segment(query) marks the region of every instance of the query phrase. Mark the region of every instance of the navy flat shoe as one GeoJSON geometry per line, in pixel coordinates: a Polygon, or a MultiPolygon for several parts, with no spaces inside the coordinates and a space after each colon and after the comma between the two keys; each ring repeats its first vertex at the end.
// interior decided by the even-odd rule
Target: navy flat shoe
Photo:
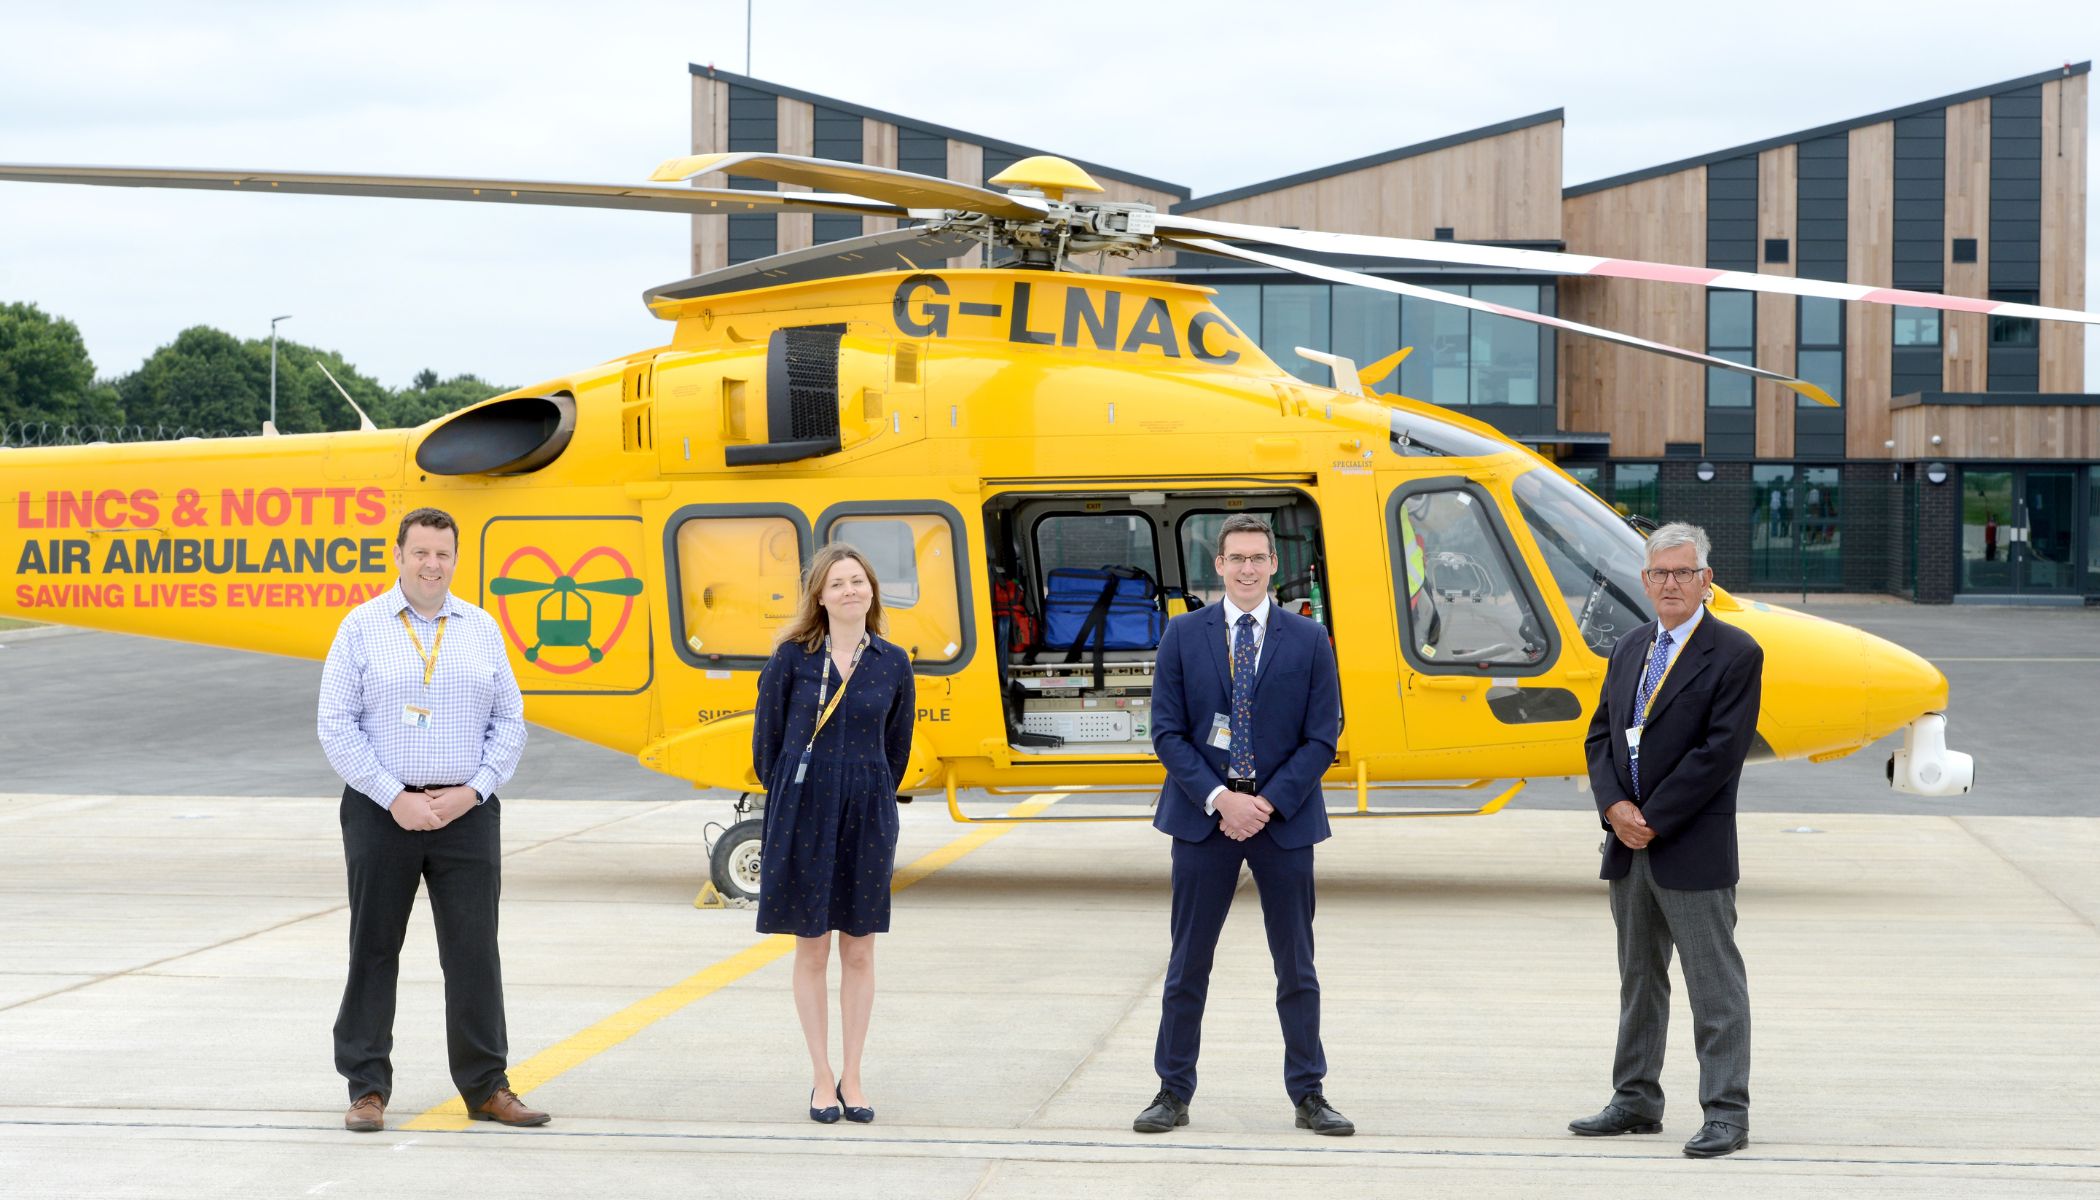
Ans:
{"type": "Polygon", "coordinates": [[[870,1107],[859,1107],[846,1104],[843,1099],[842,1088],[836,1088],[835,1093],[845,1119],[850,1122],[866,1124],[874,1120],[874,1110],[870,1107]]]}
{"type": "Polygon", "coordinates": [[[814,1088],[810,1096],[810,1105],[809,1115],[811,1120],[819,1123],[830,1124],[838,1122],[841,1118],[841,1108],[837,1106],[831,1106],[821,1109],[814,1106],[814,1088]]]}

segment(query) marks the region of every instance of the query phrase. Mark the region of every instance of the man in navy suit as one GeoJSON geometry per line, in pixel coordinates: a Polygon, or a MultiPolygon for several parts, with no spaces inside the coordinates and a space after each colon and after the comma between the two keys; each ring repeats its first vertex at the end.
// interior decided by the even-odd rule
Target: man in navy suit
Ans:
{"type": "Polygon", "coordinates": [[[1735,886],[1739,876],[1735,818],[1740,772],[1755,736],[1761,693],[1762,650],[1751,636],[1708,613],[1703,605],[1711,580],[1708,537],[1695,526],[1678,523],[1660,527],[1648,538],[1643,584],[1659,618],[1626,634],[1611,653],[1586,745],[1591,785],[1605,831],[1601,877],[1609,881],[1622,984],[1612,1100],[1599,1113],[1570,1122],[1570,1131],[1583,1136],[1660,1133],[1664,1099],[1660,1083],[1670,1005],[1668,970],[1673,950],[1680,959],[1693,1013],[1704,1124],[1683,1148],[1690,1157],[1718,1157],[1748,1145],[1750,1016],[1745,964],[1735,942],[1735,886]]]}
{"type": "Polygon", "coordinates": [[[1154,751],[1168,771],[1153,824],[1172,837],[1171,951],[1155,1053],[1161,1091],[1133,1123],[1136,1132],[1159,1133],[1188,1123],[1188,1105],[1195,1092],[1200,1030],[1216,945],[1245,863],[1259,891],[1277,984],[1276,1004],[1285,1043],[1285,1085],[1296,1106],[1296,1125],[1322,1135],[1352,1135],[1355,1126],[1330,1106],[1322,1093],[1326,1064],[1319,1034],[1319,987],[1314,965],[1314,845],[1330,834],[1320,778],[1333,763],[1341,715],[1335,659],[1324,626],[1272,605],[1267,592],[1277,565],[1273,532],[1261,518],[1242,513],[1224,521],[1214,562],[1227,592],[1225,600],[1170,621],[1160,645],[1153,692],[1154,751]]]}

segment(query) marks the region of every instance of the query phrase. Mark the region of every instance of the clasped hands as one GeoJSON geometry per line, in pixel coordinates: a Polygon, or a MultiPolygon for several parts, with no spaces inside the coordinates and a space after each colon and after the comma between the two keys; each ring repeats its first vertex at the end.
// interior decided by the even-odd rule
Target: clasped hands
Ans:
{"type": "Polygon", "coordinates": [[[1604,814],[1614,833],[1623,844],[1632,849],[1638,850],[1646,848],[1655,836],[1638,807],[1630,801],[1622,800],[1608,807],[1604,814]]]}
{"type": "Polygon", "coordinates": [[[428,792],[404,790],[395,797],[388,811],[401,828],[412,831],[435,831],[450,823],[479,803],[479,795],[471,786],[460,786],[432,790],[428,792]]]}
{"type": "Polygon", "coordinates": [[[1236,841],[1244,841],[1260,831],[1268,822],[1275,811],[1273,806],[1261,796],[1227,790],[1219,794],[1215,807],[1220,820],[1220,827],[1226,836],[1236,841]]]}

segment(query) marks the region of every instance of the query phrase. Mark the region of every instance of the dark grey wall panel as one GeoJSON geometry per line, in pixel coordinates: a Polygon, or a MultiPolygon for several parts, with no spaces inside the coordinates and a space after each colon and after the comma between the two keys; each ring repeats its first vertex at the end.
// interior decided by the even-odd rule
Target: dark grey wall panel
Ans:
{"type": "MultiPolygon", "coordinates": [[[[864,148],[863,121],[858,114],[820,105],[813,108],[813,152],[815,157],[856,163],[863,161],[864,148]]],[[[819,244],[860,236],[863,230],[862,219],[856,216],[828,214],[818,214],[813,217],[813,240],[819,244]]]]}
{"type": "Polygon", "coordinates": [[[1711,459],[1750,459],[1755,455],[1755,408],[1715,408],[1709,407],[1706,411],[1704,454],[1711,459]]]}
{"type": "Polygon", "coordinates": [[[1896,230],[1894,234],[1894,285],[1920,292],[1936,292],[1947,285],[1947,108],[1896,119],[1896,230]]]}
{"type": "Polygon", "coordinates": [[[940,178],[947,178],[947,138],[941,134],[900,125],[898,129],[898,169],[940,178]]]}
{"type": "Polygon", "coordinates": [[[1707,266],[1711,268],[1756,271],[1758,159],[1753,155],[1709,164],[1707,168],[1707,266]]]}
{"type": "Polygon", "coordinates": [[[1845,455],[1845,429],[1846,411],[1845,407],[1829,408],[1819,405],[1805,405],[1797,408],[1795,415],[1795,457],[1803,459],[1842,459],[1845,455]]]}
{"type": "Polygon", "coordinates": [[[1801,277],[1843,281],[1847,270],[1849,138],[1843,133],[1801,142],[1797,150],[1797,218],[1795,260],[1796,274],[1801,277]]]}
{"type": "Polygon", "coordinates": [[[1894,347],[1892,354],[1891,396],[1939,390],[1943,387],[1943,359],[1941,346],[1894,347]]]}
{"type": "MultiPolygon", "coordinates": [[[[1990,100],[1991,152],[1988,264],[1990,297],[2032,302],[2037,297],[2040,279],[2041,163],[2042,149],[2041,88],[2034,86],[1994,95],[1990,100]]],[[[2039,387],[2039,363],[2030,328],[1993,321],[1987,361],[1987,387],[1992,391],[2033,391],[2039,387]]]]}
{"type": "MultiPolygon", "coordinates": [[[[777,151],[777,99],[772,93],[733,83],[729,87],[728,151],[777,151]]],[[[777,217],[772,214],[744,214],[728,216],[728,259],[732,265],[772,255],[777,252],[777,217]]],[[[776,185],[764,180],[730,177],[729,187],[750,190],[773,190],[776,185]]]]}

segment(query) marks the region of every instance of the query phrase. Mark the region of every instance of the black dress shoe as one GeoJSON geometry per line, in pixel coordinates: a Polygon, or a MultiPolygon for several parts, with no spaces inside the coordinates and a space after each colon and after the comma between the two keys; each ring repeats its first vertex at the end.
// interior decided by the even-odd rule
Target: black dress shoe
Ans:
{"type": "Polygon", "coordinates": [[[875,1116],[873,1108],[848,1105],[843,1099],[842,1087],[835,1089],[837,1098],[845,1120],[855,1123],[872,1123],[875,1116]]]}
{"type": "Polygon", "coordinates": [[[1710,1121],[1705,1123],[1697,1134],[1685,1144],[1683,1151],[1686,1156],[1705,1158],[1724,1156],[1746,1147],[1749,1141],[1746,1129],[1723,1122],[1710,1121]]]}
{"type": "Polygon", "coordinates": [[[1161,1089],[1147,1108],[1140,1113],[1133,1123],[1134,1131],[1142,1133],[1162,1133],[1189,1123],[1188,1104],[1167,1090],[1161,1089]]]}
{"type": "Polygon", "coordinates": [[[1571,1121],[1568,1126],[1569,1130],[1579,1136],[1596,1137],[1626,1134],[1654,1134],[1662,1131],[1661,1119],[1641,1116],[1614,1105],[1609,1104],[1596,1114],[1571,1121]]]}
{"type": "Polygon", "coordinates": [[[841,1118],[842,1110],[839,1105],[828,1106],[822,1109],[817,1108],[814,1104],[815,1092],[812,1088],[809,1115],[811,1120],[819,1123],[830,1124],[838,1122],[841,1118]]]}
{"type": "Polygon", "coordinates": [[[1295,1124],[1297,1128],[1310,1130],[1319,1135],[1330,1136],[1351,1136],[1355,1131],[1354,1124],[1335,1110],[1321,1093],[1315,1092],[1307,1095],[1298,1102],[1295,1112],[1295,1124]]]}

